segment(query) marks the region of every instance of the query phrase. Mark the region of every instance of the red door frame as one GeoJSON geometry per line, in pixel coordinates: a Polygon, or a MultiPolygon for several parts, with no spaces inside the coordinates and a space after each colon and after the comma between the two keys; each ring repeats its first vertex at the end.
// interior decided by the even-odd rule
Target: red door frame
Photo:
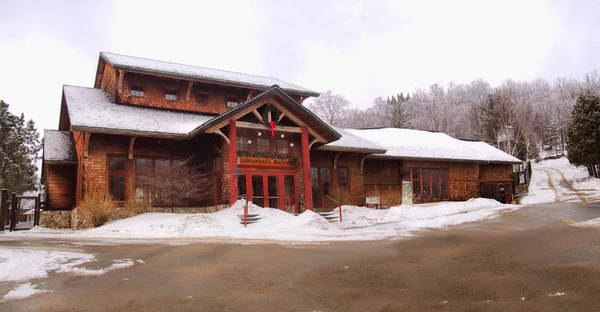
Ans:
{"type": "Polygon", "coordinates": [[[296,212],[299,213],[299,208],[297,196],[298,190],[296,175],[296,173],[292,171],[267,171],[246,169],[248,170],[240,170],[239,175],[245,175],[246,183],[246,191],[249,201],[252,201],[252,176],[258,175],[263,177],[263,198],[265,206],[268,206],[269,201],[268,184],[268,176],[277,176],[277,184],[280,210],[286,210],[285,203],[285,186],[284,182],[285,176],[292,176],[294,183],[293,192],[292,196],[294,197],[296,212]]]}

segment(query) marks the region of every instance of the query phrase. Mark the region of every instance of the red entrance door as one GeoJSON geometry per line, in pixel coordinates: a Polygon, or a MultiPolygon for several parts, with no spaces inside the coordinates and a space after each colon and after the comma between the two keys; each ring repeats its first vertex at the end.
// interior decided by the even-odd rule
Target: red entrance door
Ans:
{"type": "Polygon", "coordinates": [[[298,208],[298,204],[296,198],[296,185],[295,174],[288,172],[264,172],[244,171],[238,177],[238,191],[240,195],[246,195],[248,199],[260,207],[275,208],[287,211],[291,213],[295,212],[299,213],[298,208]]]}

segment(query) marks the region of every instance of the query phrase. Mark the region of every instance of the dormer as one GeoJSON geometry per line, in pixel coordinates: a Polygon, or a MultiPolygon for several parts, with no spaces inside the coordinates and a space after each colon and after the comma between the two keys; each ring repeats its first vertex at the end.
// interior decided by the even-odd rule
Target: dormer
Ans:
{"type": "Polygon", "coordinates": [[[101,52],[100,54],[94,88],[105,90],[118,103],[168,109],[218,114],[225,112],[269,89],[273,85],[277,85],[298,103],[302,103],[306,98],[320,95],[318,93],[278,79],[174,63],[101,52]]]}

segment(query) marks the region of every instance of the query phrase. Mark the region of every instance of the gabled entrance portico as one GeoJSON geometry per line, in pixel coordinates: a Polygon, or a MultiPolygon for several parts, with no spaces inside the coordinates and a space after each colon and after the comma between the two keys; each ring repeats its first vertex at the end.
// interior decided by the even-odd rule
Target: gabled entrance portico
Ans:
{"type": "Polygon", "coordinates": [[[272,88],[206,123],[198,131],[217,134],[225,141],[223,155],[227,155],[226,163],[228,168],[224,173],[230,205],[243,195],[259,206],[279,209],[295,213],[301,212],[300,205],[312,210],[313,206],[312,186],[310,176],[310,147],[317,142],[325,144],[340,138],[340,134],[318,118],[314,114],[290,97],[277,86],[272,88]]]}

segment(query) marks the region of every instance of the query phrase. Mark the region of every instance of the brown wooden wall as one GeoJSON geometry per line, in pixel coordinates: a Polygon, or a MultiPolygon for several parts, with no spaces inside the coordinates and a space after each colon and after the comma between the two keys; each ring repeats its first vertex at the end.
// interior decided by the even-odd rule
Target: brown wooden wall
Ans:
{"type": "MultiPolygon", "coordinates": [[[[113,98],[117,98],[119,102],[128,104],[160,108],[189,111],[202,113],[217,114],[223,113],[229,109],[226,105],[226,98],[232,96],[237,98],[238,103],[242,103],[248,99],[261,93],[263,91],[253,89],[227,86],[198,82],[193,82],[189,99],[187,97],[188,86],[190,81],[179,79],[175,79],[145,74],[126,72],[122,81],[121,94],[118,93],[117,88],[119,78],[116,70],[109,64],[105,62],[100,83],[100,88],[108,92],[113,98]],[[143,86],[144,92],[144,97],[131,96],[131,85],[143,86]],[[177,91],[177,100],[165,100],[165,89],[177,91]],[[208,103],[202,105],[196,101],[196,93],[202,93],[208,95],[208,103]]],[[[290,96],[300,103],[302,102],[300,96],[292,94],[290,96]]]]}
{"type": "Polygon", "coordinates": [[[77,171],[77,166],[73,164],[66,165],[62,164],[47,164],[45,170],[46,170],[45,185],[47,191],[46,198],[47,204],[49,209],[70,209],[74,207],[76,198],[75,187],[77,171]]]}
{"type": "MultiPolygon", "coordinates": [[[[198,167],[204,172],[208,174],[212,171],[212,158],[218,156],[219,152],[215,147],[219,145],[219,139],[216,135],[198,136],[194,140],[181,141],[165,139],[145,138],[141,137],[136,139],[134,146],[133,159],[127,159],[126,166],[126,198],[133,198],[135,191],[135,157],[184,158],[194,156],[191,160],[193,166],[198,167]]],[[[81,157],[82,179],[81,183],[83,198],[87,191],[93,191],[108,192],[108,160],[110,156],[119,156],[128,157],[129,145],[129,137],[123,136],[100,134],[91,134],[88,157],[81,157]]],[[[201,197],[189,198],[189,206],[207,206],[214,203],[214,194],[205,194],[201,197]]]]}
{"type": "Polygon", "coordinates": [[[488,165],[480,165],[480,170],[479,177],[481,182],[488,182],[509,181],[513,181],[513,165],[509,164],[490,164],[488,165]]]}

